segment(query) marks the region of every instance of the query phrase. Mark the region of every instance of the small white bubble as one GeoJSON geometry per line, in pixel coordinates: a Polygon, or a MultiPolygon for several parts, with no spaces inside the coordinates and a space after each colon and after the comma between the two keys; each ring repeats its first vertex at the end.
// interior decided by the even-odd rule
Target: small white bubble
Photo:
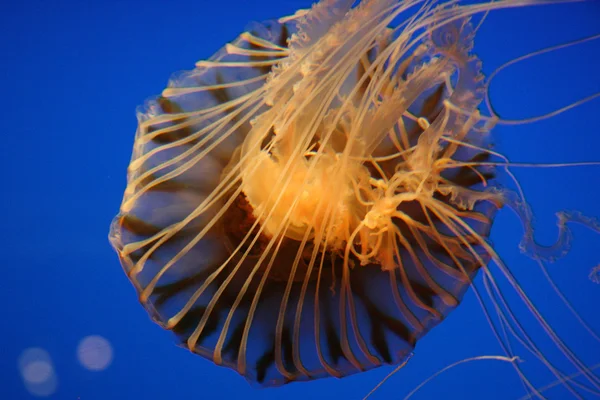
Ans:
{"type": "Polygon", "coordinates": [[[590,270],[589,279],[593,282],[599,284],[600,284],[600,264],[590,270]]]}
{"type": "Polygon", "coordinates": [[[44,361],[34,361],[29,364],[23,368],[22,373],[23,377],[27,382],[37,384],[41,383],[50,379],[53,373],[53,369],[51,365],[44,361]]]}
{"type": "Polygon", "coordinates": [[[109,341],[102,337],[97,335],[93,335],[83,338],[77,347],[77,356],[79,361],[84,368],[94,371],[100,371],[106,369],[112,361],[113,355],[112,347],[109,342],[109,341]]]}
{"type": "Polygon", "coordinates": [[[24,382],[25,388],[33,395],[43,397],[52,395],[57,390],[57,380],[50,356],[48,352],[40,348],[29,348],[24,351],[19,358],[19,369],[24,382]]]}

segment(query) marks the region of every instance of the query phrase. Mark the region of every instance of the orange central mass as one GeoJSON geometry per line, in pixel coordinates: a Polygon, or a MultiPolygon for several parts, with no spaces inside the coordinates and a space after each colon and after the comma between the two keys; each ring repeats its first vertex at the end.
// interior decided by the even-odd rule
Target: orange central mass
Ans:
{"type": "Polygon", "coordinates": [[[242,188],[254,210],[253,214],[261,223],[266,234],[276,237],[282,235],[300,241],[319,235],[325,236],[324,240],[329,246],[338,247],[347,238],[352,219],[354,201],[353,196],[352,183],[346,180],[337,170],[335,157],[323,154],[307,159],[302,156],[285,160],[278,160],[265,151],[261,151],[257,157],[248,165],[243,181],[242,188]]]}

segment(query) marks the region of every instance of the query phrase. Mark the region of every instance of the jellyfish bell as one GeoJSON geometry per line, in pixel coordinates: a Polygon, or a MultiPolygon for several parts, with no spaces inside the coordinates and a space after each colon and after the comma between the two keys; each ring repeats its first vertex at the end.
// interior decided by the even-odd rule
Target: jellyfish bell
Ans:
{"type": "Polygon", "coordinates": [[[195,69],[173,77],[161,95],[141,108],[123,204],[111,227],[110,239],[143,305],[158,324],[174,332],[186,348],[265,387],[331,376],[342,377],[386,364],[400,364],[409,359],[417,342],[457,307],[476,274],[496,255],[487,240],[496,212],[506,204],[507,196],[495,184],[500,156],[491,150],[489,133],[498,118],[481,116],[480,108],[486,92],[480,61],[472,51],[476,31],[469,16],[494,9],[537,3],[511,0],[463,5],[458,2],[375,0],[324,0],[294,15],[254,25],[208,60],[198,62],[195,69]]]}

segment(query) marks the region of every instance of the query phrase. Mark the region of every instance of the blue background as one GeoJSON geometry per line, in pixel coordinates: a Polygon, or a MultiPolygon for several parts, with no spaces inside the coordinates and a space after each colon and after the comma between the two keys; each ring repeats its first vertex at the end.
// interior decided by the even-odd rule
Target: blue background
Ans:
{"type": "MultiPolygon", "coordinates": [[[[156,1],[25,1],[0,4],[0,114],[2,123],[0,145],[2,225],[0,232],[0,399],[30,399],[16,365],[20,354],[29,347],[41,347],[50,353],[58,381],[56,399],[282,399],[360,399],[392,369],[387,367],[341,380],[330,379],[289,385],[278,389],[254,390],[233,371],[218,367],[175,346],[173,337],[149,321],[107,240],[109,222],[119,209],[136,124],[134,108],[146,98],[161,91],[173,71],[192,68],[196,60],[209,57],[225,43],[240,34],[249,21],[280,17],[311,5],[306,0],[156,1]],[[97,373],[80,367],[75,350],[82,337],[95,334],[105,337],[113,346],[114,360],[106,370],[97,373]]],[[[533,117],[599,91],[600,39],[590,43],[528,60],[500,74],[491,89],[497,111],[509,118],[533,117]]],[[[594,0],[587,2],[494,12],[481,29],[475,48],[487,73],[510,59],[536,49],[600,32],[600,3],[594,0]]],[[[402,398],[421,381],[447,364],[472,356],[501,353],[471,290],[458,310],[420,342],[410,363],[374,394],[373,399],[402,398]]],[[[535,124],[498,128],[493,132],[499,149],[515,161],[540,162],[600,161],[599,99],[555,118],[535,124]]],[[[556,236],[554,212],[572,208],[600,217],[600,166],[555,169],[519,168],[515,170],[537,217],[537,238],[548,245],[556,236]]],[[[520,253],[517,247],[522,230],[518,219],[506,209],[497,216],[492,236],[496,249],[549,321],[582,359],[591,365],[600,362],[600,344],[592,339],[558,302],[535,263],[520,253]]],[[[453,368],[426,386],[415,398],[514,399],[525,393],[509,363],[481,361],[453,368]]],[[[574,227],[576,238],[571,254],[549,267],[552,275],[590,325],[600,332],[600,286],[587,279],[591,268],[600,263],[600,236],[582,227],[574,227]]],[[[516,348],[526,362],[522,365],[537,385],[553,381],[533,356],[516,348]]],[[[550,343],[530,320],[526,325],[549,358],[557,355],[550,343]]],[[[515,314],[525,317],[523,304],[513,300],[515,314]]],[[[565,398],[562,390],[548,392],[549,398],[565,398]]],[[[563,359],[553,358],[570,373],[574,370],[563,359]]]]}

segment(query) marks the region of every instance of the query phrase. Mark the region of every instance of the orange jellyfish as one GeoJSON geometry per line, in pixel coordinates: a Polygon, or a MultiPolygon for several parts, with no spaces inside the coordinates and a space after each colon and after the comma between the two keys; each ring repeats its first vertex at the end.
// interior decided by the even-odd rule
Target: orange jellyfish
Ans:
{"type": "MultiPolygon", "coordinates": [[[[498,118],[480,113],[487,89],[479,60],[472,50],[476,30],[469,17],[490,10],[536,3],[532,1],[509,0],[462,5],[458,1],[382,0],[323,0],[309,9],[278,20],[257,24],[194,69],[175,76],[159,97],[147,103],[138,113],[139,122],[122,205],[111,226],[110,239],[141,302],[156,323],[174,333],[188,349],[265,387],[331,376],[342,377],[386,364],[400,364],[409,359],[417,342],[458,306],[478,271],[497,258],[488,238],[496,212],[508,203],[517,204],[497,185],[496,175],[504,160],[490,148],[490,131],[498,118]]],[[[597,386],[598,378],[586,371],[591,382],[597,386]]]]}

